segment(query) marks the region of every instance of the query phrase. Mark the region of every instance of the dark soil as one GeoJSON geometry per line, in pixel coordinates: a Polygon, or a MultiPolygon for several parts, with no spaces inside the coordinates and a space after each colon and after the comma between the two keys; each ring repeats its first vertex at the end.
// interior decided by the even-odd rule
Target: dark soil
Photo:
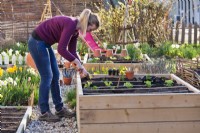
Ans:
{"type": "Polygon", "coordinates": [[[119,77],[115,77],[109,76],[111,77],[93,78],[90,80],[88,80],[82,79],[82,86],[84,95],[90,95],[109,94],[118,94],[137,93],[135,94],[142,93],[186,93],[192,93],[186,86],[178,84],[176,81],[173,81],[173,83],[171,86],[167,86],[165,82],[165,80],[169,80],[169,79],[162,77],[149,76],[145,76],[141,78],[134,78],[133,80],[129,80],[125,78],[120,80],[119,79],[119,77]],[[150,87],[146,85],[145,81],[151,81],[151,85],[150,87]],[[113,84],[105,86],[105,81],[109,82],[109,81],[113,82],[111,83],[113,84]],[[132,84],[134,86],[125,86],[125,82],[126,84],[127,82],[132,84]],[[89,81],[91,83],[89,88],[84,86],[88,84],[89,81]],[[119,81],[119,83],[118,84],[118,79],[119,81]]]}
{"type": "Polygon", "coordinates": [[[1,114],[0,113],[1,117],[0,115],[1,119],[1,133],[14,133],[16,132],[23,117],[26,111],[26,109],[24,108],[0,108],[1,114]]]}

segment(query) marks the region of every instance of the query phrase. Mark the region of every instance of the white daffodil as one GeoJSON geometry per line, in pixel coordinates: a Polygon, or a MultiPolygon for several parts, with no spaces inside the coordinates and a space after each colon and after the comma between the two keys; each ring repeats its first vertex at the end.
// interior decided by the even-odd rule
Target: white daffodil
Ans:
{"type": "Polygon", "coordinates": [[[17,56],[19,55],[19,51],[17,49],[15,52],[16,57],[17,56]]]}
{"type": "Polygon", "coordinates": [[[13,83],[13,79],[10,77],[9,77],[5,80],[9,83],[13,83]]]}
{"type": "Polygon", "coordinates": [[[17,84],[16,80],[15,82],[14,80],[13,85],[16,86],[17,84]]]}
{"type": "Polygon", "coordinates": [[[0,86],[4,86],[4,83],[1,79],[0,82],[0,86]]]}
{"type": "Polygon", "coordinates": [[[171,47],[173,48],[177,48],[177,49],[181,46],[177,44],[172,44],[171,47]]]}
{"type": "Polygon", "coordinates": [[[16,44],[19,48],[20,44],[18,41],[16,44]]]}
{"type": "Polygon", "coordinates": [[[30,82],[31,81],[31,77],[28,77],[28,81],[30,82]]]}
{"type": "Polygon", "coordinates": [[[12,55],[13,50],[11,49],[10,48],[8,52],[9,56],[13,56],[12,55]]]}
{"type": "Polygon", "coordinates": [[[5,86],[9,83],[6,81],[6,80],[2,82],[4,82],[4,86],[5,86]]]}
{"type": "Polygon", "coordinates": [[[8,55],[7,54],[4,50],[1,54],[4,56],[8,55]]]}
{"type": "Polygon", "coordinates": [[[34,75],[38,75],[37,74],[33,68],[30,68],[26,70],[28,71],[28,72],[34,75]]]}

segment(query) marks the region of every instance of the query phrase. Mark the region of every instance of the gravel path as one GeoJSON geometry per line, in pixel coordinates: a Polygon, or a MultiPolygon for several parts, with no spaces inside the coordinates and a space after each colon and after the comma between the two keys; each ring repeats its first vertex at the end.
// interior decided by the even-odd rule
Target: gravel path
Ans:
{"type": "MultiPolygon", "coordinates": [[[[49,122],[39,121],[38,118],[40,114],[40,112],[38,106],[34,106],[36,107],[33,107],[33,111],[31,119],[31,121],[29,122],[25,131],[25,133],[78,133],[77,124],[76,118],[74,117],[70,119],[68,118],[61,118],[63,119],[59,122],[53,123],[54,122],[49,122]]],[[[64,95],[69,89],[72,89],[76,87],[73,85],[69,86],[62,86],[61,88],[61,92],[63,100],[65,100],[64,95]]],[[[55,111],[53,103],[51,97],[49,102],[51,110],[54,115],[55,111]]]]}

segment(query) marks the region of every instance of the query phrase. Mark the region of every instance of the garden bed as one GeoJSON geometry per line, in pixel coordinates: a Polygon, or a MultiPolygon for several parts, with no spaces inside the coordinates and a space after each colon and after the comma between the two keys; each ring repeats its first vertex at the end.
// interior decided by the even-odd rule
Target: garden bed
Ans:
{"type": "MultiPolygon", "coordinates": [[[[96,70],[100,70],[102,67],[107,68],[105,67],[112,68],[117,68],[117,69],[121,67],[122,66],[128,67],[129,68],[133,68],[135,72],[139,71],[143,62],[148,62],[152,63],[151,59],[147,56],[149,55],[143,54],[143,60],[135,61],[128,60],[120,58],[122,59],[118,58],[119,57],[121,56],[119,55],[114,55],[115,58],[116,56],[116,60],[110,59],[106,59],[108,58],[104,56],[104,55],[99,58],[100,60],[94,63],[88,63],[89,56],[87,53],[84,58],[83,65],[87,70],[95,69],[96,70]]],[[[92,54],[91,57],[93,58],[92,54]]]]}
{"type": "MultiPolygon", "coordinates": [[[[106,88],[103,84],[105,75],[95,75],[93,78],[94,84],[98,88],[90,89],[83,89],[84,84],[78,74],[77,83],[77,116],[79,131],[81,133],[108,133],[112,132],[119,133],[124,132],[128,133],[132,133],[133,131],[141,133],[167,132],[186,133],[190,132],[194,133],[198,133],[200,129],[200,105],[199,101],[200,99],[199,90],[172,74],[155,75],[151,75],[149,76],[164,77],[169,80],[173,80],[174,82],[173,86],[169,87],[157,84],[152,84],[152,86],[147,88],[139,79],[147,75],[135,75],[135,79],[129,82],[134,84],[132,88],[128,88],[122,87],[124,80],[121,84],[121,87],[113,89],[111,86],[106,88]]],[[[114,87],[117,81],[115,77],[109,77],[107,81],[112,81],[114,87]]]]}
{"type": "Polygon", "coordinates": [[[0,107],[1,113],[1,133],[23,133],[26,127],[28,121],[32,113],[32,107],[28,106],[29,107],[7,106],[9,107],[5,106],[1,106],[3,107],[0,107]]]}

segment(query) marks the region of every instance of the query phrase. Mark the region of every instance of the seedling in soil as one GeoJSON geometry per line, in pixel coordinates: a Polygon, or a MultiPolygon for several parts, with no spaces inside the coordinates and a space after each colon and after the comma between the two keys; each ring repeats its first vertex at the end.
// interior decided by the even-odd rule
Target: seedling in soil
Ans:
{"type": "Polygon", "coordinates": [[[132,88],[133,86],[134,85],[129,82],[125,82],[127,83],[124,83],[124,87],[125,86],[128,88],[132,88]]]}
{"type": "Polygon", "coordinates": [[[90,88],[90,87],[92,83],[92,82],[87,81],[87,82],[84,86],[84,88],[90,88]]]}
{"type": "Polygon", "coordinates": [[[98,87],[97,86],[93,86],[92,88],[93,90],[97,90],[98,87]]]}
{"type": "Polygon", "coordinates": [[[151,81],[145,81],[145,85],[149,88],[152,86],[151,81]]]}
{"type": "Polygon", "coordinates": [[[112,84],[112,82],[110,81],[104,81],[104,84],[108,87],[110,87],[112,84]]]}
{"type": "Polygon", "coordinates": [[[174,80],[165,80],[165,86],[170,87],[172,86],[174,82],[172,81],[174,80]]]}
{"type": "Polygon", "coordinates": [[[115,57],[110,57],[111,60],[117,60],[117,58],[115,57]]]}
{"type": "Polygon", "coordinates": [[[111,89],[114,90],[115,88],[115,86],[111,86],[111,89]]]}
{"type": "Polygon", "coordinates": [[[105,61],[105,63],[113,63],[113,61],[105,61]]]}
{"type": "Polygon", "coordinates": [[[125,56],[124,59],[129,60],[132,58],[129,56],[125,56]]]}

